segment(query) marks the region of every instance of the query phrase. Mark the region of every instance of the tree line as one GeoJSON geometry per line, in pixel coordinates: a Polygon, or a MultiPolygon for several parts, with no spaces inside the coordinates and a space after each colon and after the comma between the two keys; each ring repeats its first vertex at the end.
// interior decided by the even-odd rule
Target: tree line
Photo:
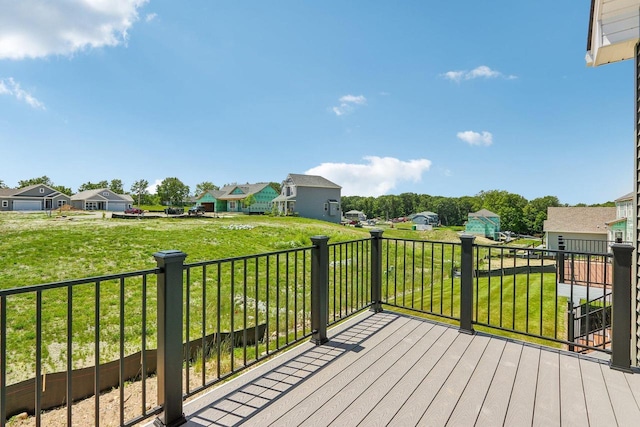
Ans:
{"type": "MultiPolygon", "coordinates": [[[[520,195],[500,190],[490,191],[482,191],[474,196],[453,197],[433,196],[425,194],[407,193],[402,193],[398,195],[385,195],[377,197],[343,196],[342,201],[343,212],[354,210],[362,211],[369,218],[378,218],[386,220],[394,218],[405,217],[420,212],[429,211],[437,213],[442,224],[448,226],[463,225],[471,212],[477,212],[483,208],[500,215],[501,229],[523,234],[540,234],[543,230],[543,224],[547,217],[547,207],[569,206],[561,203],[556,196],[546,196],[529,200],[520,195]]],[[[590,206],[615,206],[614,202],[608,202],[590,206]]],[[[584,204],[579,204],[575,206],[587,206],[584,204]]]]}

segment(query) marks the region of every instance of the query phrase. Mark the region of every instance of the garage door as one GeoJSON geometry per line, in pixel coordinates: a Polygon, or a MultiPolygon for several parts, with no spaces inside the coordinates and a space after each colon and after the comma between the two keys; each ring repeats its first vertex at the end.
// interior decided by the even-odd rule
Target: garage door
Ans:
{"type": "Polygon", "coordinates": [[[126,203],[116,203],[110,202],[108,205],[108,210],[111,211],[124,211],[126,208],[126,203]]]}
{"type": "Polygon", "coordinates": [[[42,210],[42,202],[40,201],[14,201],[13,206],[13,210],[18,211],[22,210],[29,211],[38,210],[42,210]]]}

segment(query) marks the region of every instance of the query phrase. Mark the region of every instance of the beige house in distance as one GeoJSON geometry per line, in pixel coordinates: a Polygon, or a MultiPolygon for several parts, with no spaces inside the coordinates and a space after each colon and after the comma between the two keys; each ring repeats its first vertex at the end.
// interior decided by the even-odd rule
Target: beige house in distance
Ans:
{"type": "Polygon", "coordinates": [[[599,252],[607,250],[608,230],[607,224],[616,219],[616,207],[549,207],[547,211],[547,220],[544,221],[543,230],[545,234],[546,248],[552,250],[558,250],[558,237],[562,236],[565,243],[565,249],[569,251],[588,251],[599,252]]]}

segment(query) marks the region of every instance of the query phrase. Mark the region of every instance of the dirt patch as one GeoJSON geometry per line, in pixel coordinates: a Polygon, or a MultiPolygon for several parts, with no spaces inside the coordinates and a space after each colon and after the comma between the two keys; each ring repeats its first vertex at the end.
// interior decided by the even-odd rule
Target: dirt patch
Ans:
{"type": "MultiPolygon", "coordinates": [[[[102,427],[114,427],[120,425],[119,415],[120,409],[120,391],[118,387],[101,394],[99,400],[99,422],[102,427]]],[[[125,422],[142,414],[143,391],[142,381],[126,382],[124,389],[124,414],[125,422]]],[[[72,412],[72,426],[85,427],[95,424],[95,396],[73,403],[72,412]]],[[[58,408],[43,412],[41,416],[41,425],[49,427],[67,427],[67,407],[58,408]]],[[[145,403],[145,410],[149,411],[157,406],[157,377],[146,378],[145,403]]],[[[36,425],[35,416],[30,416],[25,413],[11,418],[6,425],[10,427],[32,427],[36,425]]],[[[190,386],[192,390],[201,385],[201,370],[193,367],[190,370],[190,386]]],[[[153,421],[156,415],[152,416],[134,425],[141,426],[153,421]]],[[[210,388],[187,399],[192,400],[210,390],[210,388]]],[[[183,382],[187,381],[183,376],[183,382]]],[[[212,368],[208,365],[207,370],[212,368]]]]}

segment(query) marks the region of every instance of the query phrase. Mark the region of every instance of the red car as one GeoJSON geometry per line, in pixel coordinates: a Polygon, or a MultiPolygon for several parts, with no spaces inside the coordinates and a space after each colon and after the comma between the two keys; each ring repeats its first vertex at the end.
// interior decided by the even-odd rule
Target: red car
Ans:
{"type": "Polygon", "coordinates": [[[143,212],[143,210],[139,208],[129,208],[124,211],[125,214],[142,214],[143,212]]]}

